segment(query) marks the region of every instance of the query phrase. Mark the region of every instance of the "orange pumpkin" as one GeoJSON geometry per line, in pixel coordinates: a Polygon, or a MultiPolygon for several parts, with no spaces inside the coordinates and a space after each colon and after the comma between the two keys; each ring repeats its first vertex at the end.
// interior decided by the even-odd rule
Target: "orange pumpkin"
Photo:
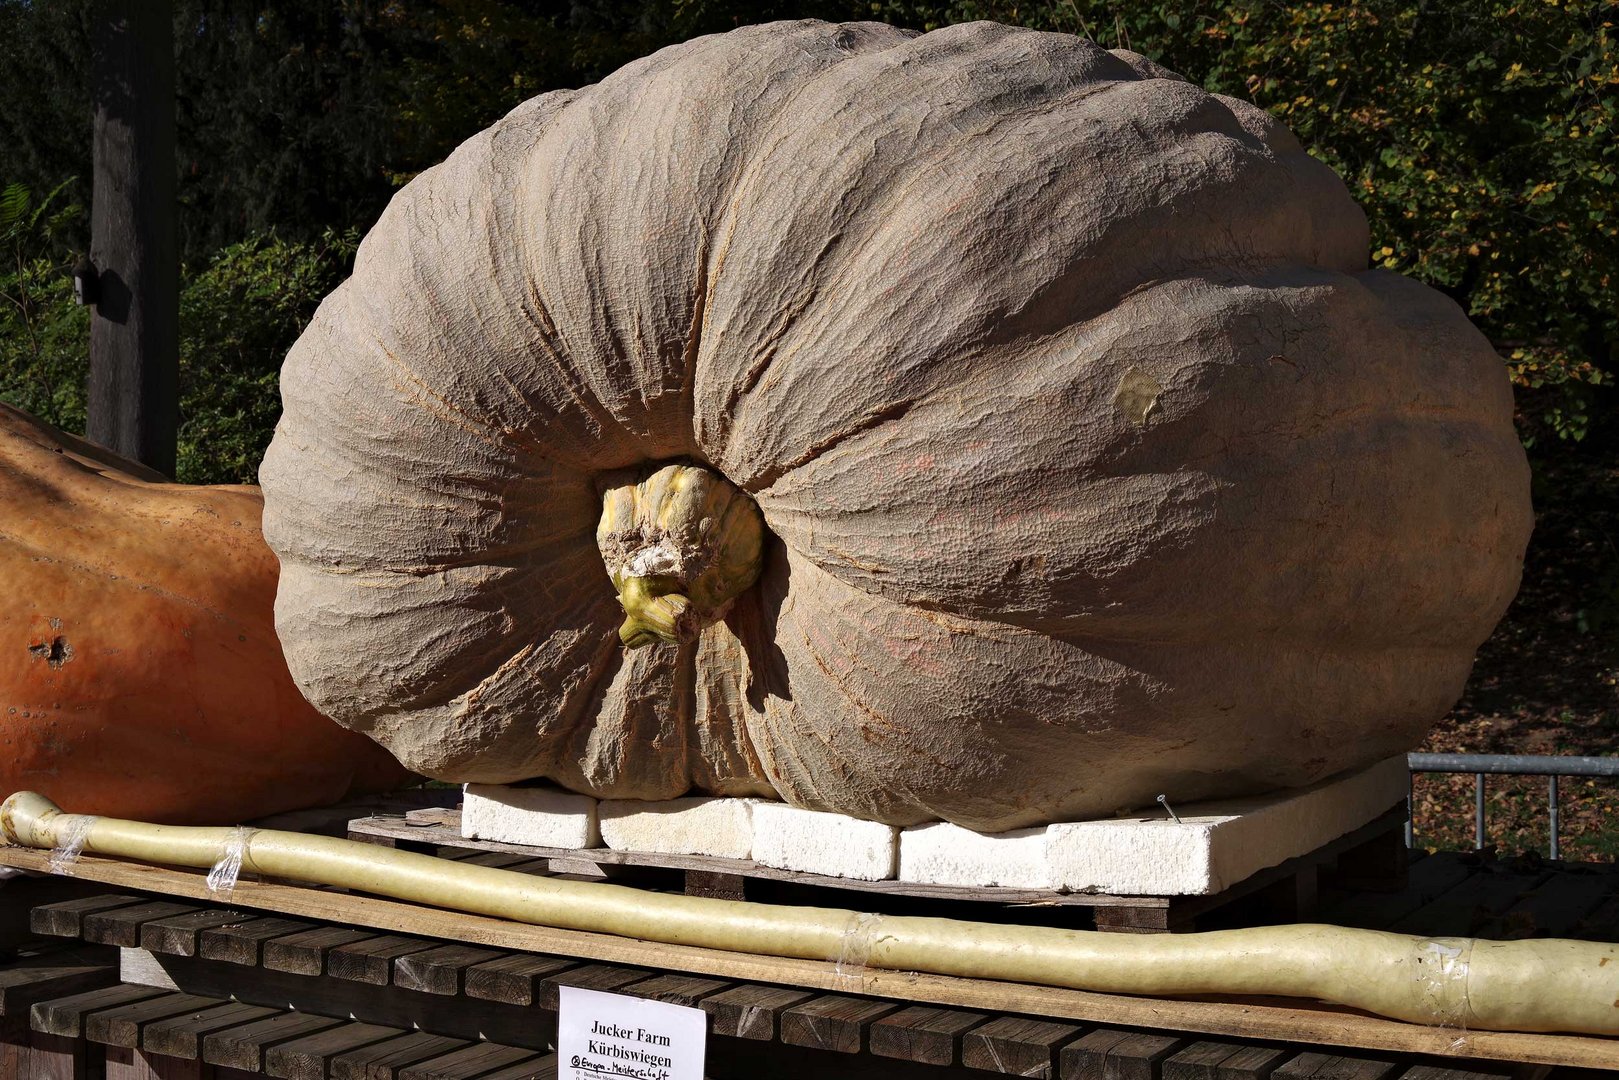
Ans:
{"type": "Polygon", "coordinates": [[[32,788],[72,811],[168,822],[233,821],[337,801],[351,792],[381,790],[407,781],[409,774],[380,746],[325,719],[306,702],[290,677],[272,622],[278,565],[259,532],[263,498],[254,486],[191,486],[169,483],[154,472],[0,404],[0,758],[0,794],[32,788]]]}

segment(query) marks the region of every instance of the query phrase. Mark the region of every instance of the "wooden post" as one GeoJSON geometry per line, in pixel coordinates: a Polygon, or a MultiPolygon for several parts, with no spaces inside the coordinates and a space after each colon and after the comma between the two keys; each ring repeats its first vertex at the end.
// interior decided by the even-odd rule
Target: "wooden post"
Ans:
{"type": "Polygon", "coordinates": [[[176,230],[175,93],[171,5],[157,0],[102,0],[98,5],[92,74],[95,109],[91,261],[98,272],[95,307],[91,323],[87,437],[172,477],[175,471],[178,417],[178,313],[179,271],[176,230]]]}

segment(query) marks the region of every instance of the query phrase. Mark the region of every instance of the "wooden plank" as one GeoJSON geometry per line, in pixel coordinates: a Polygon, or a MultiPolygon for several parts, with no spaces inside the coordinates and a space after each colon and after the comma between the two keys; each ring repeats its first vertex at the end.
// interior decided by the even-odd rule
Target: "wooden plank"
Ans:
{"type": "Polygon", "coordinates": [[[202,1037],[214,1031],[239,1026],[280,1014],[286,1010],[232,1002],[207,1009],[154,1021],[141,1028],[141,1048],[150,1052],[178,1059],[200,1060],[202,1037]]]}
{"type": "Polygon", "coordinates": [[[310,930],[264,941],[262,949],[262,966],[267,969],[302,975],[319,976],[326,973],[327,954],[335,947],[357,943],[376,937],[372,932],[341,927],[319,927],[310,930]]]}
{"type": "Polygon", "coordinates": [[[31,1080],[88,1080],[90,1063],[87,1043],[77,1037],[57,1035],[36,1031],[30,1035],[27,1061],[29,1070],[25,1075],[31,1080]]]}
{"type": "Polygon", "coordinates": [[[312,924],[284,918],[253,918],[208,929],[201,933],[198,954],[202,959],[221,961],[247,966],[258,966],[261,961],[263,943],[274,938],[305,932],[315,928],[312,924]]]}
{"type": "MultiPolygon", "coordinates": [[[[863,994],[897,998],[909,1004],[933,1004],[1044,1017],[1218,1035],[1227,1038],[1270,1039],[1325,1046],[1369,1048],[1385,1052],[1619,1069],[1619,1040],[1590,1036],[1441,1030],[1303,1002],[1150,999],[1061,988],[867,968],[859,978],[863,994]]],[[[690,972],[744,981],[829,990],[847,986],[851,980],[828,961],[799,960],[643,941],[606,934],[542,927],[382,899],[269,882],[239,882],[233,900],[241,906],[507,949],[690,972]]],[[[76,868],[79,877],[119,888],[209,900],[202,873],[86,855],[76,868]]],[[[48,861],[48,852],[0,846],[0,864],[41,872],[48,861]]]]}
{"type": "Polygon", "coordinates": [[[36,1033],[77,1039],[83,1035],[84,1016],[100,1009],[119,1007],[164,994],[162,990],[138,986],[115,985],[72,995],[36,1002],[30,1008],[30,1026],[36,1033]]]}
{"type": "Polygon", "coordinates": [[[1160,1063],[1186,1044],[1184,1039],[1154,1033],[1129,1031],[1112,1028],[1102,1028],[1091,1032],[1063,1047],[1060,1052],[1060,1073],[1062,1080],[1155,1080],[1160,1070],[1160,1063]]]}
{"type": "Polygon", "coordinates": [[[1619,895],[1604,902],[1593,911],[1581,919],[1580,923],[1574,928],[1574,936],[1584,940],[1607,942],[1619,942],[1619,895]]]}
{"type": "Polygon", "coordinates": [[[1362,1080],[1381,1080],[1394,1074],[1400,1067],[1392,1062],[1360,1057],[1340,1056],[1308,1051],[1280,1065],[1272,1075],[1273,1080],[1362,1080]]]}
{"type": "Polygon", "coordinates": [[[283,1080],[327,1080],[330,1060],[344,1053],[350,1053],[407,1034],[402,1029],[363,1023],[349,1023],[269,1047],[265,1054],[265,1073],[283,1080]]]}
{"type": "Polygon", "coordinates": [[[515,953],[465,969],[464,987],[467,997],[524,1006],[533,1004],[538,996],[540,982],[543,978],[577,966],[575,961],[531,954],[515,953]]]}
{"type": "Polygon", "coordinates": [[[96,951],[91,956],[100,954],[105,961],[97,963],[83,952],[22,958],[0,971],[0,1017],[26,1017],[31,1006],[38,1001],[76,994],[109,986],[119,982],[113,953],[96,951]]]}
{"type": "Polygon", "coordinates": [[[1081,1033],[1078,1026],[1011,1016],[995,1018],[965,1034],[961,1041],[961,1059],[964,1066],[986,1071],[1049,1080],[1057,1076],[1057,1049],[1081,1033]]]}
{"type": "Polygon", "coordinates": [[[522,1063],[482,1075],[477,1080],[556,1080],[559,1073],[560,1059],[551,1054],[536,1061],[522,1063]]]}
{"type": "Polygon", "coordinates": [[[1294,1055],[1292,1051],[1274,1047],[1241,1044],[1221,1041],[1197,1041],[1177,1052],[1163,1061],[1162,1080],[1264,1080],[1284,1061],[1294,1055]]]}
{"type": "Polygon", "coordinates": [[[500,959],[502,954],[493,950],[460,944],[448,944],[400,956],[394,961],[393,984],[403,988],[437,995],[452,996],[461,992],[463,974],[468,967],[500,959]]]}
{"type": "Polygon", "coordinates": [[[104,1050],[104,1080],[212,1080],[214,1072],[199,1061],[177,1059],[148,1053],[139,1049],[108,1045],[104,1050]]]}
{"type": "Polygon", "coordinates": [[[194,906],[164,901],[153,901],[136,905],[89,913],[84,916],[82,926],[82,938],[88,942],[124,947],[137,947],[140,943],[140,928],[145,922],[173,917],[195,911],[194,906]]]}
{"type": "Polygon", "coordinates": [[[1094,912],[1094,923],[1097,930],[1111,931],[1120,930],[1127,932],[1139,930],[1150,930],[1154,932],[1165,932],[1190,926],[1190,917],[1177,912],[1173,901],[1180,898],[1172,898],[1169,905],[1155,905],[1098,907],[1094,912]]]}
{"type": "Polygon", "coordinates": [[[28,1042],[29,1033],[25,1025],[14,1018],[11,1022],[0,1022],[0,1077],[21,1078],[30,1076],[32,1072],[28,1042]]]}
{"type": "Polygon", "coordinates": [[[777,1038],[779,1014],[785,1009],[806,1001],[814,995],[807,991],[777,987],[743,984],[704,998],[698,1005],[710,1016],[711,1031],[717,1035],[760,1041],[773,1041],[777,1038]]]}
{"type": "Polygon", "coordinates": [[[152,1021],[182,1016],[191,1016],[203,1010],[227,1003],[221,999],[181,993],[171,993],[109,1009],[103,1009],[87,1014],[84,1019],[84,1037],[91,1042],[137,1049],[141,1044],[140,1035],[142,1026],[152,1021]]]}
{"type": "Polygon", "coordinates": [[[479,1077],[492,1070],[517,1065],[538,1065],[545,1057],[530,1050],[490,1043],[481,1043],[432,1059],[404,1067],[398,1073],[398,1080],[465,1080],[470,1077],[479,1077]]]}
{"type": "Polygon", "coordinates": [[[467,864],[502,869],[510,868],[519,864],[538,861],[533,856],[509,852],[473,852],[462,857],[461,861],[467,864]]]}
{"type": "Polygon", "coordinates": [[[1407,887],[1409,870],[1412,863],[1411,851],[1405,847],[1402,820],[1380,834],[1374,835],[1340,853],[1326,875],[1326,883],[1340,889],[1382,892],[1401,892],[1407,887]]]}
{"type": "Polygon", "coordinates": [[[1585,917],[1591,914],[1619,889],[1619,875],[1606,871],[1581,873],[1560,871],[1554,873],[1522,897],[1502,914],[1478,928],[1478,935],[1493,940],[1506,940],[1530,937],[1567,937],[1585,917]]]}
{"type": "Polygon", "coordinates": [[[544,1049],[555,1025],[555,1012],[458,997],[433,996],[394,986],[381,987],[332,979],[296,975],[264,969],[249,969],[193,958],[154,958],[140,950],[126,957],[125,969],[127,981],[158,983],[170,989],[216,997],[231,997],[240,1002],[319,1015],[350,1017],[357,1021],[410,1030],[431,1020],[430,1029],[437,1034],[473,1041],[485,1038],[502,1043],[544,1049]],[[148,973],[138,958],[164,961],[159,973],[148,973]]]}
{"type": "Polygon", "coordinates": [[[82,921],[85,915],[146,902],[149,898],[117,894],[105,894],[81,899],[36,906],[30,911],[29,926],[33,933],[42,935],[78,938],[82,933],[82,921]]]}
{"type": "Polygon", "coordinates": [[[627,994],[689,1007],[697,1006],[704,998],[730,987],[732,983],[683,974],[665,974],[625,986],[621,992],[627,994]]]}
{"type": "Polygon", "coordinates": [[[252,1072],[262,1072],[266,1049],[279,1043],[306,1036],[340,1025],[343,1021],[326,1017],[288,1011],[259,1020],[210,1032],[203,1036],[202,1059],[210,1064],[252,1072]]]}
{"type": "Polygon", "coordinates": [[[1471,936],[1493,916],[1506,910],[1550,877],[1546,872],[1520,874],[1502,870],[1474,874],[1391,926],[1392,932],[1428,936],[1471,936]]]}
{"type": "Polygon", "coordinates": [[[626,985],[643,980],[654,972],[640,968],[628,968],[613,964],[586,964],[547,976],[540,980],[538,997],[535,1003],[539,1008],[556,1011],[559,1003],[559,988],[563,985],[614,993],[626,985]]]}
{"type": "Polygon", "coordinates": [[[240,922],[252,916],[238,912],[213,909],[203,909],[172,917],[145,922],[139,929],[139,946],[151,952],[165,955],[196,956],[201,932],[216,927],[240,922]]]}
{"type": "Polygon", "coordinates": [[[1513,1080],[1515,1073],[1509,1069],[1482,1071],[1467,1069],[1456,1069],[1427,1065],[1420,1065],[1409,1068],[1399,1076],[1399,1080],[1513,1080]]]}
{"type": "Polygon", "coordinates": [[[866,1047],[867,1030],[874,1021],[897,1010],[898,1006],[892,1002],[834,995],[825,995],[786,1009],[780,1015],[780,1040],[786,1044],[850,1054],[858,1053],[866,1047]]]}
{"type": "Polygon", "coordinates": [[[954,1065],[961,1059],[962,1035],[989,1019],[984,1013],[915,1005],[881,1018],[872,1023],[869,1034],[869,1051],[877,1056],[940,1066],[954,1065]]]}
{"type": "Polygon", "coordinates": [[[1334,924],[1375,929],[1386,929],[1461,883],[1478,871],[1477,865],[1468,861],[1460,852],[1441,852],[1414,862],[1409,869],[1407,888],[1402,892],[1371,896],[1355,894],[1340,898],[1324,907],[1320,914],[1322,921],[1334,924]]]}
{"type": "Polygon", "coordinates": [[[551,874],[550,860],[545,858],[534,858],[525,860],[503,867],[511,872],[528,874],[534,876],[547,876],[551,874]]]}
{"type": "Polygon", "coordinates": [[[388,1040],[334,1055],[328,1065],[331,1080],[397,1080],[398,1071],[404,1067],[442,1056],[473,1044],[459,1039],[415,1031],[388,1040]]]}
{"type": "Polygon", "coordinates": [[[686,895],[732,900],[746,900],[746,877],[739,874],[723,873],[700,870],[686,870],[684,877],[684,886],[683,890],[686,895]]]}
{"type": "Polygon", "coordinates": [[[329,977],[380,986],[391,982],[393,961],[402,956],[435,947],[438,943],[430,939],[395,935],[381,935],[349,944],[334,946],[327,952],[326,971],[329,977]]]}

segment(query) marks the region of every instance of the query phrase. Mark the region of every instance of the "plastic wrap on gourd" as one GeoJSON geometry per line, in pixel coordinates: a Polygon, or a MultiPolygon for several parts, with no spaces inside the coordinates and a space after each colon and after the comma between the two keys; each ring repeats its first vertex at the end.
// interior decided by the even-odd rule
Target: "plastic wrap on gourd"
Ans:
{"type": "Polygon", "coordinates": [[[1139,57],[1075,38],[978,23],[918,36],[882,25],[799,22],[747,28],[665,49],[585,88],[526,102],[403,189],[360,248],[354,277],[326,300],[281,375],[285,414],[263,469],[267,534],[283,565],[276,620],[296,680],[315,705],[433,777],[493,783],[541,776],[601,797],[659,799],[694,792],[761,795],[898,824],[940,818],[987,830],[1109,813],[1167,792],[1177,801],[1309,782],[1410,747],[1458,696],[1477,648],[1515,593],[1530,521],[1526,470],[1502,363],[1452,302],[1421,284],[1367,267],[1366,221],[1338,178],[1257,107],[1203,91],[1139,57]],[[761,514],[757,577],[693,615],[669,546],[621,551],[660,510],[635,506],[682,466],[761,514]],[[631,608],[663,604],[658,641],[631,608]]]}

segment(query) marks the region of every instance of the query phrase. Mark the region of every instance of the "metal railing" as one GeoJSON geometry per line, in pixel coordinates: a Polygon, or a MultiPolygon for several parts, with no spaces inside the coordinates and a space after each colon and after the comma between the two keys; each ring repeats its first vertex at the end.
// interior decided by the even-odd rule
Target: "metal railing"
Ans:
{"type": "Polygon", "coordinates": [[[1409,753],[1408,759],[1409,770],[1406,833],[1406,847],[1414,846],[1414,779],[1417,773],[1475,774],[1475,847],[1482,850],[1486,845],[1485,796],[1485,779],[1487,775],[1535,775],[1548,777],[1549,837],[1549,855],[1554,860],[1560,858],[1559,819],[1559,776],[1619,778],[1619,757],[1575,756],[1409,753]]]}

